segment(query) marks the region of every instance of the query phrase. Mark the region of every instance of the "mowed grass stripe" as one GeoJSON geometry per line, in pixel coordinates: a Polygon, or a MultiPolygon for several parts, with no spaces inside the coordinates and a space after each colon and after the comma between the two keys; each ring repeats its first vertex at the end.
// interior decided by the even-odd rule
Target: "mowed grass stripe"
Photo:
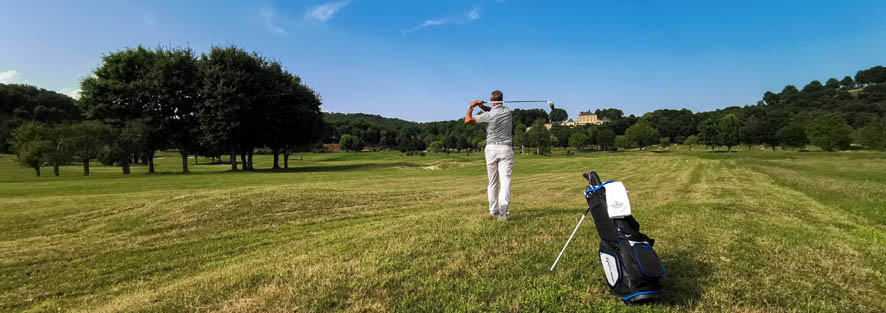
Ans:
{"type": "MultiPolygon", "coordinates": [[[[197,174],[142,176],[131,180],[98,176],[87,180],[15,177],[3,177],[3,181],[45,181],[58,183],[61,191],[29,194],[17,185],[16,197],[0,198],[3,232],[0,239],[1,308],[13,311],[167,312],[332,311],[711,311],[766,312],[774,311],[877,312],[884,306],[883,246],[869,243],[884,238],[883,225],[834,206],[807,192],[810,181],[787,184],[757,166],[783,153],[743,153],[711,156],[707,153],[596,153],[567,157],[518,156],[514,179],[513,214],[510,223],[500,223],[488,216],[485,191],[486,178],[481,154],[406,158],[395,153],[307,155],[293,172],[211,173],[226,170],[226,166],[206,166],[197,174]],[[598,170],[604,178],[626,181],[641,229],[659,240],[656,247],[669,272],[662,304],[640,308],[624,307],[609,294],[598,265],[596,230],[588,219],[553,274],[546,271],[585,208],[581,171],[598,170]],[[136,192],[85,191],[92,182],[119,191],[135,188],[136,192]],[[139,179],[159,180],[145,188],[137,188],[139,179]]],[[[877,171],[876,159],[828,154],[782,155],[811,164],[833,162],[835,158],[877,171]]],[[[860,202],[876,208],[876,189],[838,189],[837,196],[847,198],[860,191],[860,202]]],[[[161,170],[175,170],[177,158],[158,165],[161,170]]],[[[855,178],[840,178],[849,171],[838,171],[832,179],[849,182],[855,178]]],[[[260,155],[258,165],[268,165],[260,155]]]]}

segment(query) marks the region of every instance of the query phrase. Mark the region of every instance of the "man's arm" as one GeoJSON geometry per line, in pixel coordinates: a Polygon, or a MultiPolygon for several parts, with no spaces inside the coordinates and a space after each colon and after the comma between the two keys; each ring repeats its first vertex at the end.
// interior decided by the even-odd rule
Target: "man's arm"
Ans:
{"type": "Polygon", "coordinates": [[[473,110],[475,106],[481,106],[481,110],[484,106],[480,105],[485,101],[479,100],[474,100],[476,101],[472,101],[468,110],[465,117],[465,124],[467,125],[476,124],[477,122],[475,118],[472,115],[473,110]]]}

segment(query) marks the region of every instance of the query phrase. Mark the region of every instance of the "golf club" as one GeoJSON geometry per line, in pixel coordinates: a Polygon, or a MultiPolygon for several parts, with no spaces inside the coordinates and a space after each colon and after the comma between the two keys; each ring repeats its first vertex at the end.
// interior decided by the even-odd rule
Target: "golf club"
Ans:
{"type": "Polygon", "coordinates": [[[509,100],[505,101],[484,101],[484,103],[547,103],[550,107],[552,111],[554,108],[554,102],[551,100],[509,100]]]}

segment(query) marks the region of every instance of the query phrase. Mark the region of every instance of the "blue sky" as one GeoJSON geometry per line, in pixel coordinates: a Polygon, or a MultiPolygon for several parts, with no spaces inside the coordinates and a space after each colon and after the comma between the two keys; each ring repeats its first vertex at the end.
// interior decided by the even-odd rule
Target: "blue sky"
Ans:
{"type": "Polygon", "coordinates": [[[278,60],[321,94],[326,112],[363,112],[418,121],[460,119],[470,99],[485,99],[493,88],[503,90],[506,99],[552,99],[574,117],[582,110],[614,106],[634,115],[661,108],[685,108],[698,111],[755,103],[766,90],[779,91],[786,83],[802,86],[814,79],[841,78],[871,66],[886,64],[886,1],[616,1],[498,1],[494,0],[404,1],[361,0],[337,1],[6,1],[0,14],[0,82],[26,83],[71,94],[77,91],[80,80],[99,65],[102,54],[137,45],[189,46],[202,53],[213,45],[235,44],[278,60]]]}

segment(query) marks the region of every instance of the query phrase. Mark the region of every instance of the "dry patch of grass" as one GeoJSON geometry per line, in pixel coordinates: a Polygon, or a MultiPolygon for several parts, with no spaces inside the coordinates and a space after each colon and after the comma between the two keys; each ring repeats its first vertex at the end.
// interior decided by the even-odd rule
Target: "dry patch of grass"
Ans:
{"type": "MultiPolygon", "coordinates": [[[[0,277],[0,311],[146,312],[348,312],[425,311],[802,312],[879,312],[886,304],[882,296],[886,286],[884,255],[886,236],[882,222],[884,180],[869,178],[886,172],[880,165],[881,154],[868,155],[744,153],[730,154],[629,152],[582,154],[570,157],[518,156],[514,174],[511,222],[501,223],[488,215],[482,154],[416,157],[385,153],[307,155],[293,170],[225,174],[226,166],[196,167],[197,174],[120,177],[98,166],[95,177],[52,180],[0,176],[0,277]],[[668,271],[662,304],[645,307],[625,307],[609,294],[598,264],[596,232],[591,222],[584,225],[554,273],[546,271],[585,208],[581,172],[596,169],[604,178],[626,182],[641,230],[658,239],[656,247],[668,271]],[[834,167],[826,173],[812,169],[834,167]]],[[[174,168],[177,158],[158,166],[174,168]]]]}

